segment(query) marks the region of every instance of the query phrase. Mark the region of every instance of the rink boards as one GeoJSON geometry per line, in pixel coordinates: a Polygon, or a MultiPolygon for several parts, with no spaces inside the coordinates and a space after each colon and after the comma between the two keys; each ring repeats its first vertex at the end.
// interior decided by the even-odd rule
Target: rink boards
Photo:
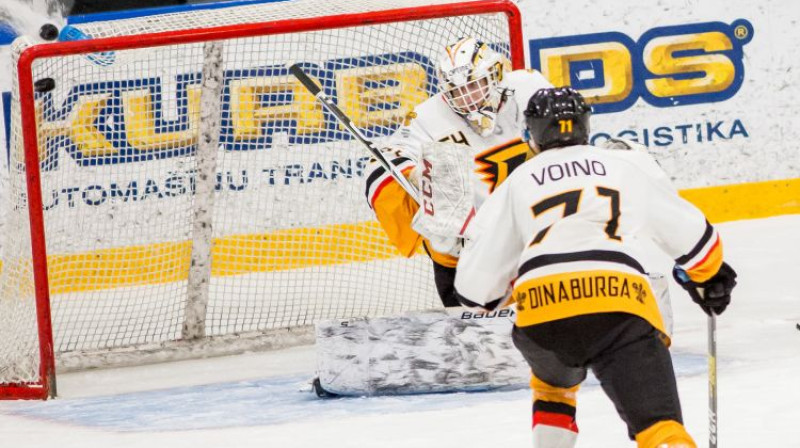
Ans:
{"type": "MultiPolygon", "coordinates": [[[[713,222],[800,212],[799,153],[794,146],[800,131],[791,124],[797,93],[792,89],[780,89],[782,75],[800,55],[788,38],[794,31],[788,17],[776,17],[748,2],[709,2],[689,8],[676,0],[658,5],[670,13],[613,2],[598,7],[587,0],[570,8],[548,8],[546,21],[537,11],[539,3],[522,0],[527,64],[543,72],[553,83],[574,85],[594,102],[592,143],[600,143],[610,137],[624,137],[645,143],[686,197],[706,211],[713,222]],[[575,15],[573,10],[595,10],[597,14],[575,15]]],[[[247,169],[219,169],[217,180],[217,195],[222,208],[226,201],[248,204],[257,196],[302,197],[310,190],[330,189],[355,202],[344,206],[359,209],[357,222],[339,222],[335,216],[311,215],[305,218],[277,216],[271,226],[282,230],[265,232],[242,212],[240,221],[225,229],[215,243],[268,253],[301,250],[302,244],[282,249],[280,240],[302,241],[315,234],[322,235],[317,243],[333,255],[320,265],[370,262],[385,257],[366,247],[361,253],[338,253],[337,237],[358,226],[369,236],[364,246],[387,246],[358,192],[363,184],[367,155],[356,153],[328,152],[326,142],[343,136],[330,122],[318,140],[319,150],[311,157],[291,154],[291,140],[284,145],[264,144],[250,151],[234,145],[226,148],[233,158],[243,159],[247,169]],[[275,151],[287,152],[279,165],[270,162],[275,151]]],[[[64,215],[53,222],[69,223],[69,216],[107,217],[112,207],[116,224],[129,227],[144,215],[160,216],[192,192],[192,173],[177,171],[164,160],[185,155],[192,145],[180,131],[190,129],[187,124],[169,136],[159,136],[158,145],[140,150],[154,154],[162,147],[184,148],[171,154],[130,158],[105,158],[102,165],[90,161],[98,148],[57,153],[43,166],[45,179],[52,171],[68,171],[72,184],[44,190],[44,204],[49,214],[64,215]],[[114,168],[105,164],[147,165],[147,176],[103,175],[114,168]]],[[[97,251],[83,246],[80,240],[69,241],[69,251],[51,255],[53,264],[81,265],[81,260],[125,259],[140,267],[141,273],[124,277],[128,283],[110,284],[52,280],[55,294],[73,292],[88,288],[112,288],[148,283],[148,266],[163,266],[158,257],[186,251],[186,235],[145,235],[127,232],[107,249],[97,251]]],[[[185,90],[197,73],[176,73],[159,79],[159,96],[141,97],[154,108],[164,107],[164,114],[180,122],[192,96],[185,90]]],[[[215,259],[216,275],[292,270],[309,266],[281,262],[291,256],[247,266],[226,265],[224,256],[215,259]]],[[[46,106],[64,109],[57,115],[67,117],[92,94],[91,88],[78,86],[67,98],[55,98],[46,106]]],[[[393,69],[404,76],[414,72],[413,57],[398,55],[393,69]]],[[[70,122],[50,123],[55,136],[70,133],[70,122]]],[[[133,73],[129,78],[103,80],[124,86],[136,80],[133,73]]],[[[124,105],[115,110],[121,117],[130,116],[124,105]]],[[[430,82],[431,74],[422,72],[418,76],[430,82]]],[[[0,81],[0,89],[9,90],[8,81],[0,81]]],[[[99,277],[88,271],[78,277],[99,277]]],[[[4,117],[8,122],[10,109],[6,104],[4,117]]],[[[161,281],[181,280],[166,275],[161,281]]],[[[346,105],[347,95],[336,99],[346,105]]],[[[247,131],[231,127],[233,134],[247,131]]],[[[369,119],[360,123],[369,129],[369,119]]]]}

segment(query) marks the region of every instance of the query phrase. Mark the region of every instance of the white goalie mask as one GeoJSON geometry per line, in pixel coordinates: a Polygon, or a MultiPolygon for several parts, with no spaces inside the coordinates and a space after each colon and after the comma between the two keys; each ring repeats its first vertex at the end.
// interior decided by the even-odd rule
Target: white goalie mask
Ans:
{"type": "Polygon", "coordinates": [[[452,110],[464,118],[475,132],[485,137],[494,131],[497,114],[504,99],[503,89],[499,85],[505,70],[510,70],[510,62],[507,58],[491,49],[488,45],[473,38],[464,38],[448,46],[438,65],[438,76],[443,96],[452,110]]]}

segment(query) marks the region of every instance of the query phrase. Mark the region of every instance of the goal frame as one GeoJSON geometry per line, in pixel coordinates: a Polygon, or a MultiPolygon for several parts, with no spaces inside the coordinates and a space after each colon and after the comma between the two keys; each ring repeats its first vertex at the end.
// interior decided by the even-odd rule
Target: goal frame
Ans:
{"type": "Polygon", "coordinates": [[[517,6],[510,0],[481,0],[422,7],[415,7],[358,13],[221,26],[210,28],[199,28],[125,36],[42,44],[29,47],[20,54],[17,65],[24,157],[31,239],[34,288],[39,350],[39,378],[37,382],[0,384],[0,399],[46,399],[56,396],[56,376],[45,232],[34,93],[33,65],[35,61],[50,57],[75,55],[118,50],[125,50],[223,40],[358,26],[491,13],[504,13],[508,20],[510,43],[510,60],[514,69],[525,68],[521,14],[517,6]]]}

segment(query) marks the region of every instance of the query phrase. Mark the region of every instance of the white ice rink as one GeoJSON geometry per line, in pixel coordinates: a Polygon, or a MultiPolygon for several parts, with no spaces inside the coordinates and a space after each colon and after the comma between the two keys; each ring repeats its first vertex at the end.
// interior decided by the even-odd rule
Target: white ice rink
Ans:
{"type": "MultiPolygon", "coordinates": [[[[171,448],[238,447],[315,448],[319,447],[446,448],[530,447],[530,397],[527,389],[494,392],[346,399],[320,401],[305,389],[314,371],[313,347],[302,347],[282,351],[130,368],[66,374],[59,376],[59,399],[46,402],[0,402],[0,448],[55,447],[124,447],[171,448]]],[[[719,224],[727,259],[740,275],[731,307],[718,321],[719,444],[720,448],[800,448],[800,254],[800,215],[719,224]]],[[[676,324],[673,351],[686,425],[701,447],[707,446],[706,316],[678,289],[672,290],[676,324]]],[[[622,423],[595,381],[588,381],[578,395],[579,448],[633,447],[622,423]]]]}

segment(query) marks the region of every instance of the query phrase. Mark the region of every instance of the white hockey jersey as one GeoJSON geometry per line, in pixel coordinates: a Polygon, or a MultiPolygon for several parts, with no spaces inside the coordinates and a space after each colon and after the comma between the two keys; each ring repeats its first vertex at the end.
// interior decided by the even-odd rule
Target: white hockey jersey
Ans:
{"type": "MultiPolygon", "coordinates": [[[[478,208],[488,195],[505,180],[508,175],[532,155],[526,143],[521,140],[524,127],[524,111],[530,97],[536,90],[553,86],[539,73],[531,70],[518,70],[506,74],[499,86],[508,89],[509,96],[498,112],[495,132],[486,138],[473,131],[467,122],[452,110],[446,103],[441,93],[433,96],[416,107],[408,116],[405,123],[392,136],[382,143],[390,161],[406,174],[416,165],[420,157],[422,145],[434,141],[445,142],[449,141],[467,145],[475,164],[474,189],[475,208],[478,208]]],[[[369,203],[390,239],[404,255],[409,256],[413,254],[418,244],[419,236],[409,225],[417,209],[413,201],[378,163],[371,163],[366,174],[366,195],[369,203]]]]}
{"type": "Polygon", "coordinates": [[[666,334],[645,270],[640,263],[643,253],[642,238],[650,238],[682,267],[695,282],[703,282],[715,274],[722,263],[722,246],[717,232],[695,206],[681,198],[655,160],[644,150],[605,149],[586,145],[547,150],[522,165],[490,196],[471,223],[467,233],[468,242],[459,259],[455,283],[456,290],[466,304],[492,308],[509,299],[516,301],[518,326],[528,326],[578,315],[605,312],[624,312],[641,316],[666,334]]]}

